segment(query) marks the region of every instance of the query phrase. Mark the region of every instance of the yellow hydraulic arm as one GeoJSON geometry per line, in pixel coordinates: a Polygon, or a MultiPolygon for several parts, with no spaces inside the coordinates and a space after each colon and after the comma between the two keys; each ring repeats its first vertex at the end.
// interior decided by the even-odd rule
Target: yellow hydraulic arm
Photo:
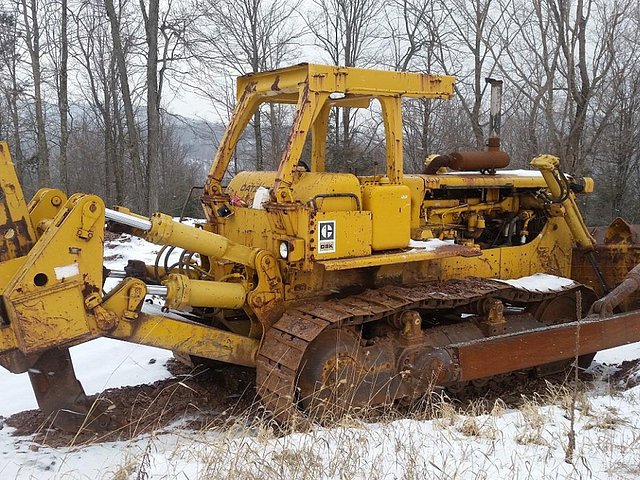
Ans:
{"type": "MultiPolygon", "coordinates": [[[[609,289],[597,263],[594,254],[596,242],[587,227],[576,203],[575,196],[564,174],[560,169],[560,158],[550,155],[541,155],[531,160],[531,165],[539,169],[546,183],[550,194],[548,210],[551,215],[563,217],[578,247],[582,249],[592,266],[604,293],[608,293],[609,289]]],[[[586,191],[593,191],[593,183],[592,179],[584,178],[584,187],[586,191]]]]}

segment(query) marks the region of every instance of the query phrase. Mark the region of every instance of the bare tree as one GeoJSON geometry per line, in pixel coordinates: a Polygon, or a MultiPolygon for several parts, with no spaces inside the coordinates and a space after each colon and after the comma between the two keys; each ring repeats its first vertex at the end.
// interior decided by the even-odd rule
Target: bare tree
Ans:
{"type": "Polygon", "coordinates": [[[53,67],[53,81],[57,94],[57,102],[59,118],[59,151],[58,166],[61,186],[68,192],[69,191],[67,150],[70,132],[69,125],[68,65],[69,55],[68,14],[68,0],[61,0],[45,5],[45,14],[48,19],[48,24],[45,30],[46,40],[46,51],[53,67]]]}
{"type": "Polygon", "coordinates": [[[384,43],[390,45],[390,58],[385,63],[395,70],[404,71],[412,69],[432,68],[435,55],[441,48],[438,44],[440,40],[439,31],[443,17],[438,10],[435,1],[413,0],[392,0],[384,5],[384,23],[382,36],[384,43]]]}
{"type": "Polygon", "coordinates": [[[496,63],[494,58],[499,55],[494,51],[497,31],[499,23],[498,19],[502,14],[502,9],[496,8],[496,0],[455,0],[447,1],[441,0],[440,5],[446,13],[450,32],[446,39],[440,39],[449,45],[451,49],[447,56],[438,56],[444,71],[457,76],[456,93],[475,137],[475,148],[480,149],[484,148],[484,137],[481,112],[485,90],[484,78],[492,76],[496,63]]]}
{"type": "Polygon", "coordinates": [[[42,72],[40,62],[40,58],[42,53],[40,42],[42,34],[38,15],[39,11],[39,7],[38,0],[21,0],[21,7],[23,19],[24,39],[26,46],[30,56],[31,70],[33,76],[35,117],[37,133],[38,182],[39,186],[47,186],[50,182],[49,157],[46,127],[43,107],[42,80],[42,72]]]}
{"type": "Polygon", "coordinates": [[[105,5],[110,23],[113,46],[113,50],[119,75],[119,79],[122,95],[121,99],[124,106],[127,128],[128,148],[132,164],[134,169],[140,170],[140,150],[138,134],[133,105],[131,90],[129,84],[128,69],[121,37],[121,12],[116,12],[114,5],[113,0],[105,0],[105,5]]]}
{"type": "Polygon", "coordinates": [[[159,171],[158,167],[160,147],[160,93],[158,87],[158,38],[159,0],[149,0],[149,6],[147,11],[143,0],[139,0],[144,21],[148,51],[147,52],[146,81],[147,95],[147,136],[146,189],[147,211],[151,213],[158,210],[158,191],[159,183],[158,179],[159,171]]]}
{"type": "Polygon", "coordinates": [[[19,41],[17,29],[17,10],[0,13],[0,51],[1,69],[6,73],[2,76],[7,80],[0,85],[2,89],[10,122],[10,138],[13,157],[19,171],[24,174],[24,157],[22,147],[21,125],[18,100],[24,94],[24,89],[18,79],[18,65],[20,58],[17,46],[19,41]]]}
{"type": "Polygon", "coordinates": [[[597,138],[596,142],[586,147],[590,151],[587,168],[596,177],[599,188],[600,201],[592,203],[590,210],[599,221],[624,216],[632,221],[637,221],[640,217],[637,212],[635,194],[640,176],[640,33],[635,22],[626,20],[615,39],[618,43],[615,56],[606,80],[593,98],[592,105],[588,113],[585,129],[588,133],[585,143],[589,143],[593,137],[597,138]]]}
{"type": "MultiPolygon", "coordinates": [[[[375,63],[375,59],[379,52],[375,52],[374,45],[378,41],[379,17],[382,6],[378,0],[313,0],[314,10],[306,20],[307,26],[313,35],[315,43],[326,53],[333,64],[349,67],[370,65],[375,63]]],[[[348,158],[353,157],[352,144],[352,124],[354,119],[351,109],[343,107],[341,119],[336,111],[332,112],[334,133],[333,162],[342,163],[348,158]]]]}
{"type": "MultiPolygon", "coordinates": [[[[108,23],[97,12],[94,5],[87,3],[74,14],[76,48],[73,52],[73,58],[80,67],[86,77],[80,77],[84,96],[83,100],[95,113],[96,125],[101,126],[104,164],[104,193],[107,203],[123,204],[125,200],[123,154],[119,152],[123,143],[121,139],[124,135],[120,133],[121,118],[119,103],[119,77],[108,23]]],[[[131,175],[128,182],[136,188],[138,180],[136,175],[131,175]]]]}
{"type": "Polygon", "coordinates": [[[68,89],[68,4],[67,0],[61,0],[60,54],[60,67],[58,73],[58,101],[60,117],[60,160],[62,176],[62,183],[67,192],[69,189],[67,152],[67,148],[69,137],[68,118],[69,112],[68,89]]]}
{"type": "MultiPolygon", "coordinates": [[[[196,2],[203,12],[199,24],[197,44],[197,53],[202,63],[214,62],[223,67],[228,74],[245,74],[279,67],[285,61],[291,58],[292,48],[301,34],[300,28],[296,27],[291,20],[297,6],[282,0],[204,0],[196,2]]],[[[264,169],[264,154],[261,113],[257,111],[253,119],[256,160],[255,167],[259,170],[264,169]]]]}
{"type": "Polygon", "coordinates": [[[523,108],[523,115],[528,117],[525,131],[529,146],[527,150],[534,152],[542,148],[551,150],[562,158],[564,167],[579,174],[586,167],[586,161],[602,130],[597,128],[587,134],[587,120],[592,113],[594,99],[607,82],[620,42],[620,33],[631,4],[628,0],[611,3],[592,0],[563,1],[549,0],[536,0],[532,2],[517,2],[503,5],[506,16],[503,24],[503,32],[517,25],[517,33],[509,43],[504,39],[505,47],[504,52],[508,58],[500,63],[501,70],[512,82],[526,102],[529,114],[523,108]]]}
{"type": "MultiPolygon", "coordinates": [[[[390,52],[389,59],[384,62],[396,71],[416,70],[431,73],[442,72],[446,37],[443,33],[446,16],[437,0],[430,1],[414,0],[393,0],[385,5],[384,12],[383,41],[392,47],[384,50],[390,52]]],[[[435,121],[441,126],[445,124],[446,117],[438,118],[438,112],[446,110],[441,101],[421,100],[405,100],[403,110],[403,121],[405,142],[404,153],[405,170],[415,172],[421,171],[425,157],[444,147],[443,140],[455,136],[439,131],[439,126],[434,126],[435,121]]]]}
{"type": "Polygon", "coordinates": [[[590,47],[594,49],[592,63],[587,52],[588,32],[588,23],[597,6],[592,0],[577,0],[573,6],[570,2],[548,0],[547,4],[552,13],[554,30],[560,51],[561,67],[567,91],[567,99],[565,113],[568,123],[568,132],[561,142],[561,150],[566,166],[573,171],[580,171],[583,166],[583,150],[582,145],[589,102],[605,78],[615,57],[615,44],[614,40],[626,9],[619,10],[614,7],[614,11],[605,15],[601,20],[600,38],[590,47]]]}

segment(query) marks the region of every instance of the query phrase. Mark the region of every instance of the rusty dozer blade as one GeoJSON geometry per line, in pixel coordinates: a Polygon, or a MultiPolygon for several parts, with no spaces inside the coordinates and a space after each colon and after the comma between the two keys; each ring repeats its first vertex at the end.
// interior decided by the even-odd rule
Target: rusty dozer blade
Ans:
{"type": "Polygon", "coordinates": [[[614,315],[613,311],[640,290],[640,263],[630,270],[623,281],[611,292],[594,303],[590,313],[585,319],[524,332],[473,341],[450,346],[448,350],[459,369],[459,379],[465,381],[477,379],[589,354],[602,350],[632,343],[640,342],[640,309],[614,315]],[[494,358],[493,362],[487,362],[488,358],[494,358]],[[500,357],[507,361],[499,362],[500,357]]]}
{"type": "Polygon", "coordinates": [[[56,348],[44,352],[28,371],[35,396],[41,411],[50,416],[54,426],[68,432],[77,432],[82,429],[98,431],[109,428],[109,417],[105,412],[105,408],[96,403],[92,403],[87,397],[81,384],[76,377],[68,348],[56,348]]]}

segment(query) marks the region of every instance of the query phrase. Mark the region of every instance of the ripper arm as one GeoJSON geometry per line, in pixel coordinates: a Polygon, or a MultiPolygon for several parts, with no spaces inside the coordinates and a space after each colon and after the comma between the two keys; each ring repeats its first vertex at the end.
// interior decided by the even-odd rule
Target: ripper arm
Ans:
{"type": "Polygon", "coordinates": [[[252,338],[188,320],[177,315],[148,313],[141,311],[145,296],[149,293],[162,294],[166,300],[166,307],[178,310],[194,306],[245,309],[254,322],[266,328],[271,320],[280,316],[282,307],[281,281],[275,260],[270,253],[236,244],[219,235],[173,221],[168,215],[158,214],[148,218],[105,209],[102,199],[94,195],[76,194],[67,199],[63,192],[53,189],[41,189],[27,207],[5,143],[0,143],[0,204],[0,242],[4,242],[0,264],[0,365],[15,373],[29,372],[38,402],[43,411],[60,415],[62,425],[77,427],[92,408],[73,372],[68,347],[102,336],[111,337],[247,366],[254,366],[261,330],[252,338]],[[103,282],[104,228],[106,211],[111,220],[133,222],[145,238],[156,243],[173,245],[197,252],[213,260],[224,259],[244,265],[248,271],[247,280],[231,282],[200,280],[173,273],[166,275],[161,286],[147,285],[137,278],[124,278],[107,296],[102,292],[103,282]]]}
{"type": "MultiPolygon", "coordinates": [[[[546,183],[550,194],[547,209],[550,215],[563,217],[575,242],[584,252],[591,265],[603,291],[608,294],[609,290],[594,254],[596,242],[585,223],[576,202],[575,196],[564,174],[560,169],[560,158],[550,155],[541,155],[531,160],[531,165],[539,169],[546,183]]],[[[593,188],[593,179],[584,178],[584,189],[590,192],[593,188]]]]}

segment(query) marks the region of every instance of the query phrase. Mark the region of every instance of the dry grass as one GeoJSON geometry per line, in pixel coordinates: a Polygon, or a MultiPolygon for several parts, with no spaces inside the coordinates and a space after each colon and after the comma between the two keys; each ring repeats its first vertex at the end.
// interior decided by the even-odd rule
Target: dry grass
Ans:
{"type": "MultiPolygon", "coordinates": [[[[104,471],[103,478],[144,480],[148,478],[231,479],[271,479],[364,478],[368,480],[398,478],[578,478],[591,472],[594,457],[603,458],[606,472],[634,479],[640,472],[640,433],[628,437],[628,421],[618,409],[595,405],[588,384],[547,384],[545,391],[507,403],[499,398],[481,398],[461,403],[436,389],[412,405],[349,409],[340,420],[328,416],[302,428],[281,428],[256,401],[243,414],[226,416],[225,422],[215,417],[202,430],[192,431],[178,425],[168,428],[159,422],[157,433],[131,437],[119,460],[104,471]],[[571,395],[575,395],[577,438],[573,470],[561,471],[566,441],[566,426],[560,413],[571,407],[571,395]]],[[[131,433],[136,432],[135,419],[131,419],[131,433]]],[[[78,478],[70,474],[63,478],[78,478]]]]}

